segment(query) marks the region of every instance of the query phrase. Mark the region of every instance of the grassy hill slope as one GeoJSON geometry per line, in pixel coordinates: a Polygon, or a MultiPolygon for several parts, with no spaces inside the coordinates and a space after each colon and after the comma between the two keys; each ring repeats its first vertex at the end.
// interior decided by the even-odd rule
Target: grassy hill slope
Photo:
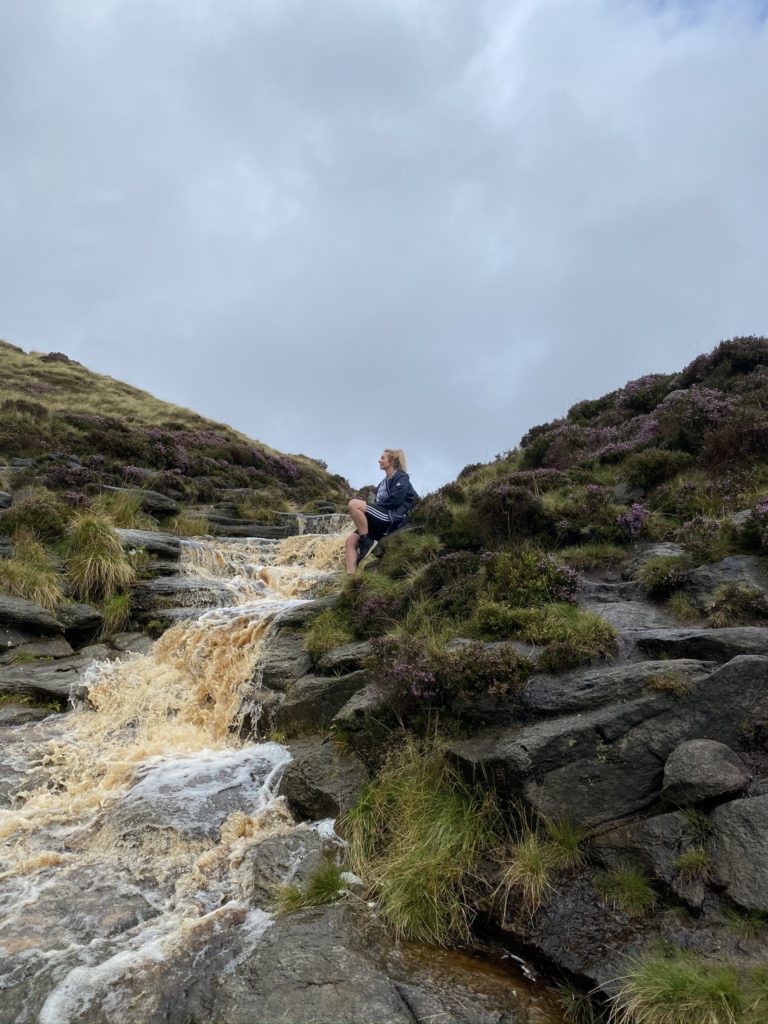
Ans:
{"type": "Polygon", "coordinates": [[[23,457],[41,460],[28,474],[31,481],[57,491],[80,492],[87,484],[138,485],[154,489],[186,502],[216,502],[224,489],[249,488],[265,507],[297,506],[318,501],[339,502],[349,491],[345,480],[327,473],[324,464],[302,455],[287,456],[228,427],[183,408],[166,403],[137,388],[93,372],[60,353],[29,353],[0,341],[0,463],[23,457]]]}

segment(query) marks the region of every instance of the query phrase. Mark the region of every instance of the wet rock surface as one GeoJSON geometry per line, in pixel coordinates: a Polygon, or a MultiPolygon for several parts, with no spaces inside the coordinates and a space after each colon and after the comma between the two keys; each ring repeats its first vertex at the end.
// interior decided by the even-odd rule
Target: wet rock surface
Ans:
{"type": "Polygon", "coordinates": [[[121,529],[116,530],[124,547],[128,549],[142,549],[150,554],[169,561],[175,561],[179,559],[181,551],[181,542],[178,537],[171,534],[148,531],[121,529]]]}
{"type": "Polygon", "coordinates": [[[0,627],[8,627],[34,634],[40,634],[44,635],[62,633],[64,629],[53,613],[30,601],[0,593],[0,627]]]}
{"type": "Polygon", "coordinates": [[[326,818],[335,818],[352,808],[368,781],[368,772],[356,754],[340,752],[331,740],[314,737],[292,741],[289,746],[294,760],[285,768],[278,790],[278,794],[285,797],[293,813],[300,819],[316,820],[326,818]]]}
{"type": "Polygon", "coordinates": [[[264,651],[257,677],[263,687],[284,692],[311,669],[312,661],[304,646],[304,639],[302,633],[285,629],[266,639],[264,651]]]}
{"type": "Polygon", "coordinates": [[[322,656],[318,661],[318,671],[324,674],[346,674],[364,667],[365,660],[372,654],[373,646],[371,640],[365,640],[336,647],[322,656]]]}
{"type": "Polygon", "coordinates": [[[756,588],[764,593],[768,592],[768,572],[760,558],[743,554],[726,558],[718,562],[705,565],[693,570],[689,573],[684,589],[688,597],[696,607],[705,610],[711,603],[718,588],[725,585],[736,585],[756,588]]]}

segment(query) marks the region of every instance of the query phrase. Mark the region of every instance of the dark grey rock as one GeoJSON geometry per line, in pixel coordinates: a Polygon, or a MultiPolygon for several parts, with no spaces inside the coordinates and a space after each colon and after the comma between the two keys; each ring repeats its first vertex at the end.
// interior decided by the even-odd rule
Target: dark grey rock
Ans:
{"type": "Polygon", "coordinates": [[[36,460],[32,458],[25,458],[15,457],[10,460],[11,467],[16,468],[31,468],[36,464],[36,460]]]}
{"type": "Polygon", "coordinates": [[[339,594],[331,594],[323,597],[317,598],[293,605],[289,607],[278,616],[278,623],[280,627],[288,626],[293,627],[304,626],[324,610],[333,608],[338,603],[339,594]]]}
{"type": "Polygon", "coordinates": [[[755,556],[745,555],[737,555],[726,558],[719,562],[702,566],[690,572],[683,589],[693,604],[701,610],[705,610],[710,606],[716,590],[723,585],[734,584],[756,588],[764,593],[768,592],[768,574],[761,560],[755,556]]]}
{"type": "Polygon", "coordinates": [[[113,647],[119,651],[144,655],[150,653],[153,646],[153,640],[145,634],[141,633],[119,633],[111,637],[110,641],[113,647]]]}
{"type": "Polygon", "coordinates": [[[729,897],[746,910],[768,912],[768,795],[736,800],[716,808],[711,817],[713,830],[710,847],[714,877],[724,886],[729,897]]]}
{"type": "Polygon", "coordinates": [[[674,626],[676,621],[669,613],[659,606],[643,600],[629,600],[612,603],[595,603],[579,600],[579,606],[582,610],[595,612],[620,631],[662,628],[674,626]]]}
{"type": "Polygon", "coordinates": [[[139,499],[142,511],[154,516],[161,517],[177,515],[181,510],[178,503],[164,494],[150,490],[145,490],[141,488],[128,488],[105,485],[102,489],[108,492],[128,494],[139,499]]]}
{"type": "Polygon", "coordinates": [[[111,647],[106,644],[92,644],[84,647],[78,652],[80,657],[86,657],[95,660],[115,659],[117,655],[111,647]]]}
{"type": "Polygon", "coordinates": [[[718,629],[709,629],[700,627],[650,630],[627,633],[627,639],[632,642],[641,653],[652,658],[689,658],[723,663],[740,655],[768,655],[768,627],[743,626],[718,629]]]}
{"type": "Polygon", "coordinates": [[[733,795],[745,789],[749,777],[742,761],[728,746],[715,740],[693,739],[680,744],[669,756],[664,767],[662,796],[667,801],[681,806],[728,795],[733,795]]]}
{"type": "Polygon", "coordinates": [[[123,529],[116,530],[124,549],[143,549],[152,555],[172,561],[179,559],[181,551],[181,542],[179,538],[171,534],[153,531],[147,531],[123,529]]]}
{"type": "Polygon", "coordinates": [[[52,709],[43,707],[19,703],[8,703],[0,706],[0,728],[7,726],[14,726],[42,720],[52,714],[52,709]]]}
{"type": "Polygon", "coordinates": [[[326,677],[307,675],[297,681],[290,689],[277,710],[275,717],[276,726],[290,735],[305,731],[319,730],[329,725],[338,711],[342,708],[353,695],[365,687],[368,673],[362,669],[347,675],[326,677]]]}
{"type": "MultiPolygon", "coordinates": [[[[61,658],[54,661],[4,666],[0,667],[0,693],[18,693],[35,698],[52,696],[60,700],[67,700],[72,690],[81,686],[84,673],[93,664],[94,658],[83,654],[68,658],[61,658]]],[[[107,657],[114,656],[114,652],[107,651],[107,657]]]]}
{"type": "Polygon", "coordinates": [[[0,536],[0,559],[10,559],[13,555],[13,545],[9,537],[0,536]]]}
{"type": "Polygon", "coordinates": [[[102,628],[103,622],[103,616],[97,608],[86,604],[73,603],[63,605],[58,608],[56,614],[57,618],[63,627],[65,638],[76,645],[81,645],[95,638],[102,628]]]}
{"type": "Polygon", "coordinates": [[[0,656],[0,664],[12,663],[19,654],[39,658],[53,659],[73,656],[75,652],[67,640],[61,637],[51,637],[19,645],[6,653],[0,656]]]}
{"type": "Polygon", "coordinates": [[[13,500],[11,494],[7,492],[0,491],[0,509],[10,508],[13,500]]]}
{"type": "Polygon", "coordinates": [[[622,666],[597,668],[591,666],[556,675],[540,675],[531,677],[523,693],[523,703],[528,709],[540,712],[561,713],[592,708],[602,705],[633,699],[650,693],[649,682],[654,678],[670,672],[679,673],[693,681],[700,681],[716,667],[715,663],[687,659],[637,662],[622,666]]]}
{"type": "Polygon", "coordinates": [[[290,536],[292,532],[288,526],[266,524],[255,522],[233,522],[223,523],[209,520],[208,533],[213,536],[232,537],[250,537],[270,539],[281,539],[290,536]]]}
{"type": "Polygon", "coordinates": [[[5,626],[0,624],[0,651],[7,651],[34,642],[38,639],[35,635],[29,632],[24,632],[17,629],[5,626]]]}
{"type": "Polygon", "coordinates": [[[54,634],[62,632],[62,626],[53,613],[30,601],[0,593],[0,627],[5,626],[35,634],[54,634]]]}
{"type": "Polygon", "coordinates": [[[324,818],[335,818],[352,808],[368,781],[368,773],[361,761],[352,753],[341,753],[330,739],[321,740],[314,738],[290,742],[289,747],[294,759],[286,768],[282,776],[278,790],[278,794],[285,797],[293,813],[301,819],[317,820],[324,818]]]}
{"type": "Polygon", "coordinates": [[[321,673],[330,674],[340,674],[352,672],[363,667],[364,660],[369,657],[373,649],[371,640],[365,640],[343,645],[335,648],[320,657],[317,664],[318,669],[321,673]]]}
{"type": "Polygon", "coordinates": [[[447,744],[466,773],[492,779],[513,797],[522,794],[535,809],[554,818],[569,816],[593,825],[639,812],[661,795],[664,761],[680,743],[693,738],[715,739],[737,747],[756,703],[768,692],[768,657],[737,657],[696,684],[690,695],[681,697],[654,693],[625,703],[509,729],[484,731],[469,739],[447,744]]]}
{"type": "Polygon", "coordinates": [[[267,637],[263,647],[261,661],[254,678],[260,681],[261,686],[283,692],[287,690],[301,677],[311,670],[312,661],[304,646],[304,638],[302,633],[283,630],[267,637]]]}
{"type": "Polygon", "coordinates": [[[255,905],[269,911],[272,907],[275,887],[282,884],[303,885],[314,872],[327,860],[336,856],[341,844],[332,841],[310,825],[302,825],[283,835],[269,836],[250,849],[238,873],[243,880],[244,895],[255,905]]]}
{"type": "Polygon", "coordinates": [[[199,578],[175,575],[139,581],[132,589],[132,601],[135,611],[139,614],[175,607],[197,608],[201,611],[208,607],[227,607],[234,604],[235,596],[231,588],[223,581],[208,579],[202,582],[199,578]]]}
{"type": "Polygon", "coordinates": [[[369,715],[374,714],[382,709],[385,704],[385,700],[379,688],[374,684],[369,684],[352,696],[333,718],[332,724],[349,732],[356,732],[364,728],[369,715]]]}

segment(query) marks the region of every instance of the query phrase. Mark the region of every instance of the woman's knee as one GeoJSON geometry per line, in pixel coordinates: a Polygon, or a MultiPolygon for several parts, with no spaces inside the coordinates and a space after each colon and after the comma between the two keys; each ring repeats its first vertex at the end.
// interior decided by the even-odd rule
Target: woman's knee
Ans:
{"type": "Polygon", "coordinates": [[[361,511],[365,511],[366,504],[364,500],[359,498],[351,498],[348,503],[348,507],[349,511],[356,509],[361,511]]]}

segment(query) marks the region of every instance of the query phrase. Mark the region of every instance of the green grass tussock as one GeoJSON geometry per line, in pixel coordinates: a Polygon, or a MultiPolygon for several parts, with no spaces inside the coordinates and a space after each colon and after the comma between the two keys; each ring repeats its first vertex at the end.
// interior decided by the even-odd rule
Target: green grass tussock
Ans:
{"type": "Polygon", "coordinates": [[[153,517],[143,512],[141,506],[141,499],[137,494],[122,492],[104,492],[94,498],[91,505],[91,512],[109,520],[113,526],[117,528],[141,530],[152,530],[157,529],[158,523],[153,517]]]}
{"type": "Polygon", "coordinates": [[[614,998],[610,1018],[611,1024],[757,1024],[765,1020],[766,1002],[765,972],[758,970],[743,976],[733,967],[717,961],[705,959],[683,950],[675,950],[664,955],[648,953],[632,961],[626,976],[621,979],[621,991],[614,998]]]}
{"type": "Polygon", "coordinates": [[[311,907],[322,906],[339,900],[345,893],[345,882],[343,878],[343,869],[334,863],[327,861],[319,866],[309,877],[303,885],[288,883],[277,886],[274,891],[273,901],[276,912],[282,914],[294,912],[311,907]]]}
{"type": "Polygon", "coordinates": [[[333,609],[325,609],[311,620],[304,633],[304,645],[306,650],[314,659],[318,659],[324,654],[336,647],[349,643],[354,640],[354,635],[350,629],[333,609]]]}
{"type": "Polygon", "coordinates": [[[422,744],[405,735],[386,760],[376,780],[369,785],[356,806],[344,818],[339,827],[347,840],[353,870],[365,880],[369,896],[377,901],[382,916],[398,937],[439,944],[468,936],[474,914],[475,876],[480,860],[500,843],[499,816],[490,796],[480,797],[447,766],[437,743],[422,744]]]}
{"type": "Polygon", "coordinates": [[[647,560],[636,573],[635,578],[649,595],[656,598],[667,597],[684,585],[687,580],[691,564],[690,559],[686,556],[657,556],[647,560]]]}
{"type": "Polygon", "coordinates": [[[602,898],[607,902],[631,915],[642,916],[649,912],[656,904],[657,897],[644,871],[635,865],[626,865],[598,874],[594,880],[594,886],[602,898]]]}
{"type": "Polygon", "coordinates": [[[54,610],[64,599],[61,576],[49,562],[45,548],[30,529],[22,526],[12,537],[14,558],[0,560],[0,589],[13,596],[31,601],[49,610],[54,610]]]}
{"type": "Polygon", "coordinates": [[[179,537],[185,538],[194,537],[207,536],[209,532],[209,522],[207,516],[193,516],[183,510],[180,514],[170,519],[167,526],[169,532],[179,537]]]}
{"type": "Polygon", "coordinates": [[[131,614],[131,601],[129,592],[115,594],[105,600],[101,607],[103,618],[101,633],[102,637],[108,637],[127,630],[130,624],[131,614]]]}
{"type": "Polygon", "coordinates": [[[677,671],[669,671],[660,673],[649,678],[646,683],[647,687],[651,690],[658,693],[668,693],[680,697],[688,696],[693,692],[695,688],[693,683],[686,677],[684,673],[677,671]]]}
{"type": "Polygon", "coordinates": [[[124,552],[121,543],[110,522],[105,516],[91,513],[83,513],[73,523],[68,540],[66,562],[67,575],[78,598],[88,601],[105,601],[125,590],[134,580],[136,570],[124,552]]]}

